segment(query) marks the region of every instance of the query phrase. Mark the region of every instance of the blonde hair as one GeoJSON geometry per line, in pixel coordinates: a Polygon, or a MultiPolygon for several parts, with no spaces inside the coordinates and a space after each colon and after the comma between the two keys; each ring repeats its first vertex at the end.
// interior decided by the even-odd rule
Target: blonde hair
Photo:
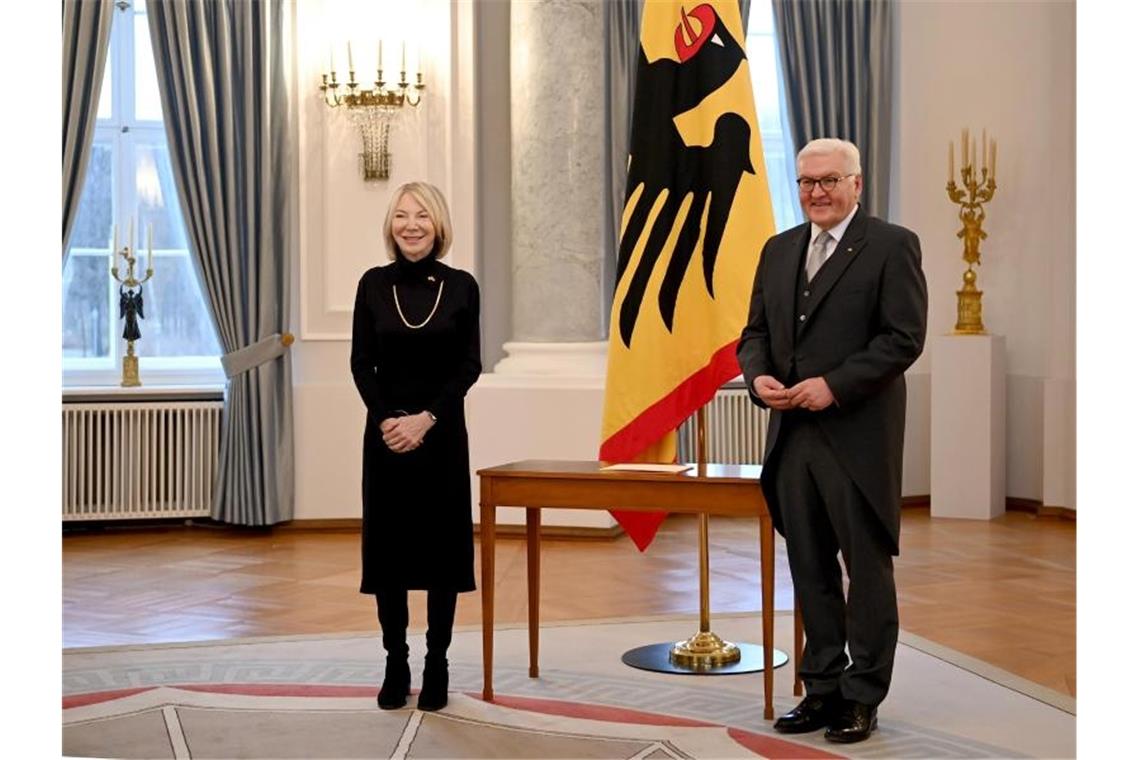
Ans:
{"type": "Polygon", "coordinates": [[[397,244],[392,234],[392,224],[397,205],[405,194],[409,195],[427,211],[435,232],[435,239],[431,254],[433,258],[440,259],[447,255],[451,245],[453,236],[451,219],[447,202],[441,191],[430,183],[416,181],[403,184],[392,195],[385,218],[383,230],[383,238],[389,259],[395,260],[398,250],[397,244]]]}
{"type": "Polygon", "coordinates": [[[839,153],[845,158],[846,170],[850,174],[861,175],[860,151],[852,142],[834,138],[820,138],[809,142],[797,153],[797,172],[801,161],[805,156],[818,155],[831,155],[839,153]]]}

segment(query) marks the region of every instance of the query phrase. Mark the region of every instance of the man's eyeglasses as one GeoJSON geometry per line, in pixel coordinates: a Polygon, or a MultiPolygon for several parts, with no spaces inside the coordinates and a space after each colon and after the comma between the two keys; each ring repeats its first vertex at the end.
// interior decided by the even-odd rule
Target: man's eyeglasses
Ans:
{"type": "Polygon", "coordinates": [[[817,183],[825,192],[829,193],[834,190],[838,183],[842,180],[855,175],[850,174],[839,176],[830,176],[818,179],[806,177],[800,177],[796,179],[800,192],[805,193],[812,193],[817,183]]]}

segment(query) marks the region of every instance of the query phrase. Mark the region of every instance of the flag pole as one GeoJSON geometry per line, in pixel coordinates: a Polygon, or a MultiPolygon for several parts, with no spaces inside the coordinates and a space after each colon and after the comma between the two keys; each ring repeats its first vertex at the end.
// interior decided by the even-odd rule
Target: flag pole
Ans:
{"type": "MultiPolygon", "coordinates": [[[[700,615],[699,631],[687,640],[676,642],[661,642],[642,646],[629,650],[622,655],[622,662],[632,667],[661,673],[712,675],[760,672],[765,670],[765,651],[763,646],[750,643],[736,643],[726,642],[710,630],[709,556],[708,539],[709,515],[703,512],[699,517],[700,615]]],[[[697,477],[708,477],[706,406],[702,405],[697,411],[697,477]]],[[[773,648],[771,668],[779,668],[789,661],[788,654],[773,648]]]]}
{"type": "MultiPolygon", "coordinates": [[[[738,662],[741,658],[740,648],[733,643],[724,640],[710,630],[709,553],[709,514],[703,511],[698,517],[699,564],[700,576],[700,606],[699,631],[687,640],[677,642],[669,652],[670,662],[687,667],[717,667],[738,662]]],[[[707,450],[706,446],[707,428],[706,405],[702,405],[697,412],[697,441],[698,477],[707,476],[707,450]]]]}

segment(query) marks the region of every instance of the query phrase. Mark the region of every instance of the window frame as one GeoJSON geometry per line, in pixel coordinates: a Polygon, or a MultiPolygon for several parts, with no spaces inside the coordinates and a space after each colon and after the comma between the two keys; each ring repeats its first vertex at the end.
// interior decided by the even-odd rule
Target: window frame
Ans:
{"type": "MultiPolygon", "coordinates": [[[[144,145],[159,145],[168,150],[166,131],[162,120],[139,120],[135,118],[136,93],[135,42],[136,17],[145,15],[145,4],[132,3],[124,8],[116,6],[112,24],[104,86],[111,85],[111,115],[96,119],[92,144],[102,143],[110,146],[111,156],[112,220],[119,220],[123,209],[138,209],[138,195],[133,175],[136,165],[137,147],[144,145]]],[[[107,273],[107,297],[112,305],[109,323],[111,354],[103,357],[62,357],[64,389],[120,385],[122,360],[126,353],[114,292],[118,286],[107,273]]],[[[226,383],[219,356],[203,355],[166,356],[158,357],[139,354],[139,373],[147,387],[164,386],[222,387],[226,383]]],[[[108,256],[105,249],[73,248],[69,256],[108,256]]],[[[187,248],[174,253],[168,250],[154,252],[161,259],[193,256],[187,248]]],[[[120,236],[125,237],[124,224],[119,224],[120,236]]],[[[198,269],[191,259],[191,270],[198,269]]],[[[178,209],[179,220],[184,224],[178,209]]]]}

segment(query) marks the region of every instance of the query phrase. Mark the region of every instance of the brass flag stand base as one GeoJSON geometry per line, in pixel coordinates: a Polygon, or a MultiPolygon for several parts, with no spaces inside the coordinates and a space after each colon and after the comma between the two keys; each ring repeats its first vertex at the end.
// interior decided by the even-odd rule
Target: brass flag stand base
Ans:
{"type": "Polygon", "coordinates": [[[735,644],[724,640],[711,631],[701,631],[685,641],[677,642],[670,652],[670,658],[674,663],[692,668],[699,667],[716,667],[739,661],[741,657],[740,648],[735,644]]]}
{"type": "MultiPolygon", "coordinates": [[[[636,668],[658,672],[713,675],[723,675],[764,671],[764,647],[751,644],[737,644],[726,641],[710,630],[709,613],[709,568],[708,545],[709,514],[703,512],[699,517],[700,613],[699,631],[687,640],[670,643],[648,645],[627,651],[622,657],[623,663],[636,668]]],[[[698,474],[704,476],[707,462],[706,449],[706,414],[703,405],[698,411],[697,428],[698,474]]],[[[779,667],[788,662],[788,655],[778,650],[773,650],[773,667],[779,667]]]]}
{"type": "MultiPolygon", "coordinates": [[[[623,663],[631,667],[654,672],[684,675],[731,675],[764,672],[764,651],[762,646],[748,643],[735,644],[739,651],[739,660],[721,665],[697,665],[690,667],[675,662],[669,657],[674,644],[669,642],[646,645],[629,650],[622,655],[621,659],[623,663]]],[[[779,668],[789,661],[788,655],[778,649],[773,651],[773,668],[779,668]]]]}

